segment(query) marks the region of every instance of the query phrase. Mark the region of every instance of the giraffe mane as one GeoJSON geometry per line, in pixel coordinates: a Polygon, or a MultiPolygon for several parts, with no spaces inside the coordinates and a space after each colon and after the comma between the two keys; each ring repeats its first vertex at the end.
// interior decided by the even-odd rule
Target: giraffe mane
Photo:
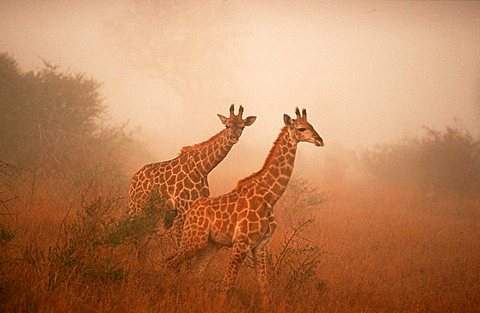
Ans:
{"type": "Polygon", "coordinates": [[[224,129],[222,130],[211,137],[205,141],[197,144],[186,146],[182,147],[178,155],[179,156],[183,155],[204,145],[207,145],[223,132],[226,129],[224,129]]]}
{"type": "Polygon", "coordinates": [[[179,155],[179,156],[184,154],[193,149],[193,146],[186,146],[182,147],[178,155],[179,155]]]}
{"type": "Polygon", "coordinates": [[[285,126],[281,129],[280,133],[274,142],[273,145],[268,154],[261,169],[246,177],[242,179],[237,182],[236,189],[239,189],[247,184],[253,180],[265,170],[270,162],[274,155],[274,151],[278,143],[283,139],[283,135],[286,131],[288,127],[289,126],[285,126]]]}

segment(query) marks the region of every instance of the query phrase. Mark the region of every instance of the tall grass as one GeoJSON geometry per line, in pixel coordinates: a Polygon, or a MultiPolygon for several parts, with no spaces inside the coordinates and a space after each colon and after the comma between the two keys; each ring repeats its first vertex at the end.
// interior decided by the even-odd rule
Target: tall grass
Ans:
{"type": "MultiPolygon", "coordinates": [[[[355,186],[344,186],[327,197],[311,189],[316,183],[297,180],[277,208],[279,227],[270,244],[269,277],[272,288],[274,308],[268,309],[278,312],[475,312],[479,306],[480,282],[480,198],[448,197],[425,198],[423,194],[392,188],[379,194],[362,191],[355,186]],[[297,205],[292,207],[292,198],[297,205]]],[[[161,218],[148,211],[136,220],[128,219],[118,212],[124,209],[122,200],[104,195],[92,198],[67,213],[37,200],[30,207],[20,200],[11,204],[10,210],[22,213],[3,219],[3,227],[12,233],[1,243],[0,270],[0,312],[259,312],[259,293],[251,260],[247,259],[240,271],[235,290],[229,302],[221,306],[217,302],[217,288],[226,267],[229,249],[222,249],[209,268],[204,278],[199,281],[192,279],[188,267],[176,275],[167,275],[163,269],[164,260],[170,243],[150,222],[161,218]],[[147,237],[147,262],[138,262],[136,241],[147,237]]]]}

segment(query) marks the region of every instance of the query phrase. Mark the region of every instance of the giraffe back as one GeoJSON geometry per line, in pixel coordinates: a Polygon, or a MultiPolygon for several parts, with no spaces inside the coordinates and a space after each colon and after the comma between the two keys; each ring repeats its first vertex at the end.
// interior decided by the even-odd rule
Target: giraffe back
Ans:
{"type": "Polygon", "coordinates": [[[141,211],[142,207],[148,203],[151,193],[155,190],[159,192],[169,206],[178,210],[182,214],[186,211],[193,201],[201,196],[209,197],[209,189],[206,175],[198,172],[196,167],[188,160],[190,156],[187,150],[174,159],[157,163],[148,164],[143,167],[133,175],[129,191],[129,200],[130,214],[135,214],[141,211]]]}

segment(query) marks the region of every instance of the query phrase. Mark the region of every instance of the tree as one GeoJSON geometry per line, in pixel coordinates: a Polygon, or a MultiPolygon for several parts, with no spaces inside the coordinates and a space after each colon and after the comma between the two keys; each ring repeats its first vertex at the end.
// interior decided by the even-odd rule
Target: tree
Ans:
{"type": "Polygon", "coordinates": [[[46,61],[44,68],[38,71],[22,72],[13,58],[4,53],[0,57],[0,160],[21,168],[28,169],[34,173],[36,179],[52,179],[58,182],[63,181],[66,188],[73,187],[79,188],[88,184],[93,180],[98,181],[117,175],[121,172],[128,147],[132,142],[122,127],[105,127],[103,123],[105,116],[105,107],[98,91],[100,84],[91,78],[86,78],[84,73],[63,73],[46,61]]]}
{"type": "Polygon", "coordinates": [[[424,137],[405,140],[401,143],[380,146],[367,152],[363,156],[363,163],[368,173],[383,184],[392,185],[400,185],[405,187],[423,190],[428,194],[450,193],[454,192],[464,194],[478,194],[480,190],[480,139],[474,137],[466,131],[452,127],[447,127],[443,132],[427,128],[424,137]]]}

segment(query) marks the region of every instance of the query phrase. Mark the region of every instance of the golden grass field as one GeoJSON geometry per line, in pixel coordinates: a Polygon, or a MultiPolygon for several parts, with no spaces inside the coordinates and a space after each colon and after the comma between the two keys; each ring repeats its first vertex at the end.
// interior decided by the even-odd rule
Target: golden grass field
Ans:
{"type": "MultiPolygon", "coordinates": [[[[270,275],[273,305],[268,312],[478,312],[480,305],[480,197],[464,197],[453,195],[425,195],[419,192],[397,188],[382,188],[353,183],[339,183],[332,186],[317,186],[320,193],[310,188],[290,188],[276,207],[279,226],[270,244],[270,275]],[[315,220],[299,228],[299,224],[312,218],[315,220]],[[286,248],[285,241],[293,238],[286,248]],[[296,228],[299,234],[291,236],[296,228]]],[[[154,238],[150,239],[148,255],[144,261],[137,260],[135,245],[127,243],[116,245],[96,244],[88,227],[106,227],[107,216],[121,215],[116,202],[98,206],[96,210],[74,207],[67,211],[47,196],[38,196],[32,201],[26,197],[10,205],[11,216],[1,216],[14,235],[12,240],[2,241],[0,271],[0,312],[261,312],[254,271],[248,258],[239,273],[234,293],[226,304],[219,305],[217,287],[225,270],[229,250],[222,249],[202,281],[192,280],[188,266],[177,275],[167,275],[163,269],[164,245],[154,238]]]]}

